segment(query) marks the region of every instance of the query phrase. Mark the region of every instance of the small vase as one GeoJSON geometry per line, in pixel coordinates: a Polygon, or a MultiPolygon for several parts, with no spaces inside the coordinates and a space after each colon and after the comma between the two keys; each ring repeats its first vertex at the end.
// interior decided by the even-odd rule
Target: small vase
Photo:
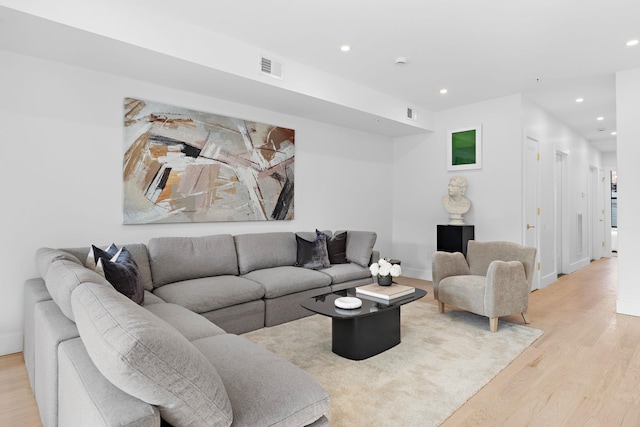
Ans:
{"type": "Polygon", "coordinates": [[[377,280],[379,285],[382,286],[390,286],[392,283],[392,276],[390,275],[386,276],[378,276],[377,280]]]}

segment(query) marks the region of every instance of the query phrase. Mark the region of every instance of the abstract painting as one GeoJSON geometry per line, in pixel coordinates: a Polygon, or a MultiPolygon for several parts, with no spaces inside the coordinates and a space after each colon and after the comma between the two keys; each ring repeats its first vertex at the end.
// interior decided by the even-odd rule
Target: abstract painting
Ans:
{"type": "Polygon", "coordinates": [[[140,99],[124,98],[124,148],[123,177],[124,185],[123,222],[127,224],[232,221],[292,220],[294,211],[294,185],[295,131],[291,129],[177,107],[140,99]]]}

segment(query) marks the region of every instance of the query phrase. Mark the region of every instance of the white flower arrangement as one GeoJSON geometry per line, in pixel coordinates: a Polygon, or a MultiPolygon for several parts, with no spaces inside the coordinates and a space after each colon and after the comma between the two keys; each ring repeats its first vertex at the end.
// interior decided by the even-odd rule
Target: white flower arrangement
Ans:
{"type": "Polygon", "coordinates": [[[388,261],[382,257],[378,262],[371,264],[369,268],[372,276],[376,276],[381,277],[390,275],[393,277],[399,277],[401,274],[401,268],[399,264],[392,264],[388,261]]]}

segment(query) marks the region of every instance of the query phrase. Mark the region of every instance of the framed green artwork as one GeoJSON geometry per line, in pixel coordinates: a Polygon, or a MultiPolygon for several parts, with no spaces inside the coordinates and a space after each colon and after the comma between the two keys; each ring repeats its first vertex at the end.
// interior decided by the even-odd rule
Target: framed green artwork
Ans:
{"type": "Polygon", "coordinates": [[[474,125],[476,126],[463,127],[449,130],[447,133],[447,152],[448,170],[451,171],[475,169],[480,169],[482,166],[482,125],[474,125]]]}

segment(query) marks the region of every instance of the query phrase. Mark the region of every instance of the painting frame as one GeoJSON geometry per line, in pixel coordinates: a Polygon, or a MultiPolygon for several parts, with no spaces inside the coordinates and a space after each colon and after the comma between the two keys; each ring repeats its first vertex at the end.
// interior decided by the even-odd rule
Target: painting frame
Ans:
{"type": "Polygon", "coordinates": [[[458,127],[447,130],[447,171],[454,171],[478,169],[482,169],[482,124],[458,127]]]}

